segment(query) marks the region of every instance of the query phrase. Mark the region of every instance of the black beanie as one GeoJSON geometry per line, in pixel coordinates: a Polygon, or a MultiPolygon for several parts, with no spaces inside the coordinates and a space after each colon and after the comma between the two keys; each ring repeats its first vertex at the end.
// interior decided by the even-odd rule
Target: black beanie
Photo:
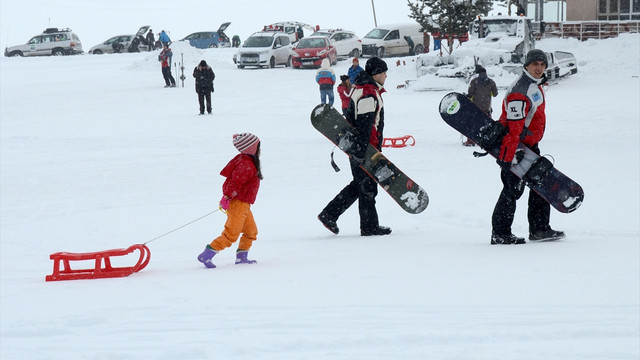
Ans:
{"type": "Polygon", "coordinates": [[[365,69],[366,73],[367,73],[372,76],[378,74],[386,72],[388,69],[386,62],[377,57],[372,57],[366,62],[365,69]]]}
{"type": "Polygon", "coordinates": [[[532,49],[527,53],[524,65],[525,69],[530,63],[537,61],[542,61],[545,65],[545,67],[548,67],[548,62],[546,54],[542,50],[536,49],[532,49]]]}
{"type": "Polygon", "coordinates": [[[486,69],[480,65],[476,65],[475,72],[475,73],[479,74],[484,73],[486,73],[486,69]]]}
{"type": "Polygon", "coordinates": [[[204,67],[208,66],[207,65],[206,61],[204,60],[202,60],[199,64],[199,66],[204,67]]]}

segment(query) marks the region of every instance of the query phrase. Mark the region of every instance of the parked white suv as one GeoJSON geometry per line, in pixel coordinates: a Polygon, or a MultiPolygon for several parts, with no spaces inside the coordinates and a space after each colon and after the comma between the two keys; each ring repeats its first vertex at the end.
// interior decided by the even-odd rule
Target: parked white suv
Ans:
{"type": "Polygon", "coordinates": [[[290,68],[292,57],[291,53],[292,47],[290,38],[287,34],[280,32],[258,32],[253,34],[246,40],[242,46],[234,56],[232,61],[241,69],[247,66],[263,67],[272,68],[278,65],[284,65],[290,68]]]}
{"type": "Polygon", "coordinates": [[[47,28],[42,34],[33,37],[25,44],[5,48],[5,56],[36,56],[57,55],[55,56],[78,54],[82,53],[82,45],[80,40],[77,35],[67,28],[63,29],[51,28],[47,28]]]}
{"type": "Polygon", "coordinates": [[[362,40],[352,31],[337,29],[322,29],[315,32],[310,36],[323,36],[327,37],[336,49],[338,57],[342,58],[353,57],[359,57],[362,52],[362,40]]]}

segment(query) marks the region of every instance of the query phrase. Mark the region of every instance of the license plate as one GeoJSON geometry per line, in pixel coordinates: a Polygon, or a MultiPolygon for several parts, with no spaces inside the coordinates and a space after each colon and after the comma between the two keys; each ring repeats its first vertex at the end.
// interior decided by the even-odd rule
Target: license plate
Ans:
{"type": "Polygon", "coordinates": [[[302,61],[302,64],[305,65],[312,65],[313,63],[313,61],[302,61]]]}

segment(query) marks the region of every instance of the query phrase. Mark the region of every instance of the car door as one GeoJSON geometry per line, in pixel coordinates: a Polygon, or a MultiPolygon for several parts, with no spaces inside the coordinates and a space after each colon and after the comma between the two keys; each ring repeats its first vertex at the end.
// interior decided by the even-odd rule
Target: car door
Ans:
{"type": "Polygon", "coordinates": [[[42,46],[43,36],[35,36],[29,41],[28,45],[28,51],[29,55],[33,56],[36,55],[41,55],[42,51],[42,46]]]}
{"type": "Polygon", "coordinates": [[[328,39],[330,40],[330,44],[334,46],[338,55],[342,55],[348,52],[345,45],[344,38],[344,34],[342,33],[335,33],[328,39]]]}
{"type": "Polygon", "coordinates": [[[287,62],[290,51],[290,46],[289,46],[291,42],[289,36],[278,36],[278,39],[276,41],[276,50],[275,48],[276,56],[276,64],[283,64],[287,62]]]}
{"type": "MultiPolygon", "coordinates": [[[[406,41],[400,38],[400,31],[396,29],[389,32],[386,36],[384,41],[384,45],[386,49],[386,55],[393,55],[398,54],[403,52],[403,43],[406,45],[406,41]]],[[[408,49],[408,44],[407,47],[408,49]]]]}

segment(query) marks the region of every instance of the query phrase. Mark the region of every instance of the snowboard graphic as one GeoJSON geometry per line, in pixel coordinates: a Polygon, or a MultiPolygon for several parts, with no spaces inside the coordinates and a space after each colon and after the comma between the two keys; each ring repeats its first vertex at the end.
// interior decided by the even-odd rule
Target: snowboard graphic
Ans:
{"type": "MultiPolygon", "coordinates": [[[[518,151],[524,151],[524,156],[518,164],[512,165],[510,170],[524,181],[528,187],[536,192],[551,204],[554,208],[563,213],[570,213],[576,210],[582,203],[584,196],[584,192],[580,185],[555,168],[548,159],[538,155],[521,142],[518,147],[518,151]]],[[[481,127],[493,123],[492,119],[483,112],[465,95],[457,93],[449,93],[440,102],[440,114],[444,121],[477,144],[481,144],[484,140],[481,135],[481,127]]],[[[499,145],[484,149],[495,158],[499,155],[499,145]]]]}
{"type": "MultiPolygon", "coordinates": [[[[373,146],[369,144],[366,153],[364,160],[360,167],[371,177],[406,211],[413,214],[417,214],[421,212],[428,206],[429,200],[427,192],[401,171],[373,146]]],[[[314,127],[336,145],[349,155],[349,147],[354,143],[349,139],[355,130],[343,116],[330,105],[320,104],[314,108],[311,114],[311,122],[314,127]]]]}

